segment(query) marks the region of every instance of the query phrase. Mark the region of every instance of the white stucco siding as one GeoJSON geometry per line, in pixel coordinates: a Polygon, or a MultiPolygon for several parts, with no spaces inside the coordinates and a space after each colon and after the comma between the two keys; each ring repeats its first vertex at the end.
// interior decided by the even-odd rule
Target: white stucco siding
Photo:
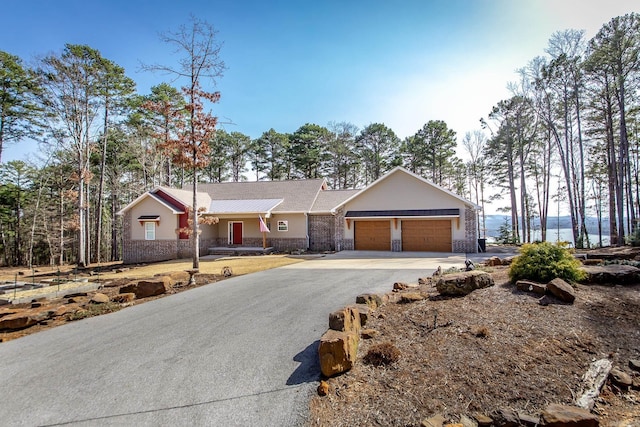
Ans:
{"type": "Polygon", "coordinates": [[[155,240],[177,240],[178,215],[174,214],[169,208],[152,198],[149,197],[141,201],[131,208],[131,240],[145,240],[145,226],[138,221],[139,216],[151,216],[156,215],[160,216],[159,224],[156,225],[155,236],[155,240]]]}

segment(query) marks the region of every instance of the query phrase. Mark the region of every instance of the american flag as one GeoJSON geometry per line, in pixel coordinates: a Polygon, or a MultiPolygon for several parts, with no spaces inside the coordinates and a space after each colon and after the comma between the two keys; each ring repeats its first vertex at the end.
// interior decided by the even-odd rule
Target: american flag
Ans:
{"type": "Polygon", "coordinates": [[[266,224],[262,218],[263,217],[259,216],[260,226],[260,232],[264,233],[265,232],[270,233],[270,231],[266,224]]]}

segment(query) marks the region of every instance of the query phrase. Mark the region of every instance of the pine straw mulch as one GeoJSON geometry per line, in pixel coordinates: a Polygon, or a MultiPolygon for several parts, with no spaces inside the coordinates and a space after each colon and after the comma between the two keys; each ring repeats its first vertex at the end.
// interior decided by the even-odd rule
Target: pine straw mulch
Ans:
{"type": "MultiPolygon", "coordinates": [[[[497,285],[459,298],[441,298],[433,285],[422,285],[420,291],[429,295],[429,299],[409,304],[387,303],[376,311],[366,326],[379,332],[375,339],[361,340],[357,363],[349,373],[328,380],[330,387],[329,396],[313,398],[310,404],[310,426],[420,426],[421,420],[442,413],[449,422],[457,422],[460,415],[490,414],[499,409],[510,409],[536,416],[550,403],[570,404],[579,391],[582,376],[593,360],[606,357],[612,358],[614,366],[631,373],[627,366],[629,359],[640,359],[640,285],[626,287],[578,286],[576,302],[572,305],[559,304],[539,305],[535,296],[518,291],[509,283],[506,267],[496,267],[492,273],[497,285]],[[400,359],[392,365],[379,367],[364,364],[362,359],[372,345],[389,342],[400,350],[400,359]]],[[[640,392],[622,391],[607,382],[595,409],[602,425],[640,425],[640,392]]]]}

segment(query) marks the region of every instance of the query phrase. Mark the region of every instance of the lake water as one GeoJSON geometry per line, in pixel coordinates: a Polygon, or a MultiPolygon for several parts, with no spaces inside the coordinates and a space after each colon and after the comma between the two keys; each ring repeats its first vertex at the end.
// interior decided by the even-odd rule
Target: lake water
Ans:
{"type": "MultiPolygon", "coordinates": [[[[574,243],[572,229],[567,228],[556,229],[547,229],[547,241],[553,243],[560,241],[563,242],[570,242],[572,247],[574,243]]],[[[599,241],[597,230],[592,232],[590,229],[589,236],[589,242],[591,246],[598,245],[599,241]]],[[[492,230],[487,230],[487,242],[495,242],[495,238],[492,236],[497,236],[499,232],[492,230]]],[[[603,246],[608,246],[610,242],[609,239],[608,229],[605,233],[603,230],[602,242],[603,246]]],[[[540,230],[533,230],[531,238],[532,241],[541,240],[541,234],[540,230]]]]}

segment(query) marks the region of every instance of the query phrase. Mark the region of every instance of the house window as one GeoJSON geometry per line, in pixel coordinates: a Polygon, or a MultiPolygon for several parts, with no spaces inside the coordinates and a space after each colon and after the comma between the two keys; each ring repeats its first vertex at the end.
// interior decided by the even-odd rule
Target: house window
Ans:
{"type": "Polygon", "coordinates": [[[277,223],[278,231],[283,232],[287,232],[288,230],[288,221],[283,220],[279,220],[277,223]]]}
{"type": "Polygon", "coordinates": [[[144,223],[145,229],[145,240],[155,240],[156,224],[155,222],[146,222],[144,223]]]}

